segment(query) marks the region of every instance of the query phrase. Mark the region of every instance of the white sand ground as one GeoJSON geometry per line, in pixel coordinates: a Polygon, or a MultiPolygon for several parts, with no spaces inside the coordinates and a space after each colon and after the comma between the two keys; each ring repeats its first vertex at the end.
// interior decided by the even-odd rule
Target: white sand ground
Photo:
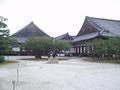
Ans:
{"type": "MultiPolygon", "coordinates": [[[[16,60],[19,61],[20,66],[19,67],[19,82],[16,86],[16,89],[14,90],[120,90],[120,65],[114,64],[104,64],[89,62],[83,61],[82,58],[70,58],[69,60],[59,61],[59,64],[46,64],[46,61],[30,61],[18,60],[21,58],[27,58],[29,57],[22,57],[18,56],[20,57],[5,57],[12,60],[16,60]]],[[[17,79],[16,78],[17,65],[15,62],[14,64],[2,65],[0,65],[0,90],[12,90],[12,81],[17,79]]],[[[34,58],[32,56],[28,58],[34,58]]]]}

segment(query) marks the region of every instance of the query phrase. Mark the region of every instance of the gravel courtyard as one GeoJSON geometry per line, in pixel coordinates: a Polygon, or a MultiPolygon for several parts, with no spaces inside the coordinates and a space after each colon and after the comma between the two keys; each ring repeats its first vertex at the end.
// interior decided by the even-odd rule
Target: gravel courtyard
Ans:
{"type": "Polygon", "coordinates": [[[24,60],[20,60],[20,58],[34,58],[31,56],[27,57],[17,56],[15,57],[5,57],[7,58],[18,62],[18,63],[9,64],[4,65],[0,65],[0,90],[13,90],[12,87],[12,81],[15,80],[16,82],[17,78],[17,70],[18,64],[19,62],[19,82],[15,84],[15,90],[120,90],[120,65],[114,64],[105,64],[83,61],[82,59],[84,58],[77,58],[73,57],[68,59],[70,60],[62,60],[57,64],[46,64],[47,61],[34,61],[24,60]]]}

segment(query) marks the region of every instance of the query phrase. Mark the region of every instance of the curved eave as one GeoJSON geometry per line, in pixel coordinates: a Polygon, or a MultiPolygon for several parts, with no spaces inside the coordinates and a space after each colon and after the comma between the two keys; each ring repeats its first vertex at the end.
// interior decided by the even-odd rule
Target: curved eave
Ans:
{"type": "Polygon", "coordinates": [[[92,33],[79,36],[75,38],[72,42],[75,43],[73,42],[78,42],[87,40],[92,39],[99,36],[99,33],[97,32],[93,33],[92,33]]]}

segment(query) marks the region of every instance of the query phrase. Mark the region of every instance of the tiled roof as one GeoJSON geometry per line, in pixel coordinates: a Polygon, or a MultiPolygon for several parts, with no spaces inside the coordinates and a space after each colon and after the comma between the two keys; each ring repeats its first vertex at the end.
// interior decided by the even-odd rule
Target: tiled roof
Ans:
{"type": "Polygon", "coordinates": [[[88,17],[90,21],[91,20],[94,24],[93,26],[97,25],[96,26],[96,29],[101,30],[105,30],[109,32],[107,33],[112,33],[114,37],[115,34],[116,36],[120,35],[120,21],[116,20],[104,19],[96,18],[88,17]]]}
{"type": "Polygon", "coordinates": [[[73,41],[73,42],[77,42],[85,40],[88,40],[99,36],[98,32],[94,32],[96,33],[84,34],[86,35],[77,36],[73,41]]]}
{"type": "Polygon", "coordinates": [[[16,39],[19,43],[23,43],[27,40],[32,37],[51,37],[49,35],[44,32],[39,28],[32,22],[17,32],[12,35],[11,34],[11,38],[12,38],[16,39]]]}
{"type": "Polygon", "coordinates": [[[49,37],[49,35],[48,35],[39,28],[32,22],[17,32],[10,36],[15,37],[35,37],[33,36],[38,37],[45,36],[49,37]]]}
{"type": "Polygon", "coordinates": [[[94,38],[100,35],[100,36],[113,37],[119,37],[120,35],[120,21],[116,20],[105,19],[97,18],[90,17],[86,17],[83,25],[77,36],[73,41],[74,42],[76,42],[86,40],[93,38],[94,38]]]}
{"type": "Polygon", "coordinates": [[[67,33],[64,34],[59,36],[54,39],[59,40],[68,40],[72,41],[73,39],[74,38],[67,33]]]}

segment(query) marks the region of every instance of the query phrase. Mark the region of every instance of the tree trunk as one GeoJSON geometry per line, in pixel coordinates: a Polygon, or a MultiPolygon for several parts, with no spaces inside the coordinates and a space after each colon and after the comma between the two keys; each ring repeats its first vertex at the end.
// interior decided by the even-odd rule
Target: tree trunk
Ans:
{"type": "Polygon", "coordinates": [[[42,56],[41,58],[41,53],[37,52],[35,52],[35,57],[36,59],[40,58],[41,60],[42,56]]]}
{"type": "Polygon", "coordinates": [[[35,55],[36,60],[37,59],[40,58],[41,59],[42,58],[41,55],[35,55]]]}

